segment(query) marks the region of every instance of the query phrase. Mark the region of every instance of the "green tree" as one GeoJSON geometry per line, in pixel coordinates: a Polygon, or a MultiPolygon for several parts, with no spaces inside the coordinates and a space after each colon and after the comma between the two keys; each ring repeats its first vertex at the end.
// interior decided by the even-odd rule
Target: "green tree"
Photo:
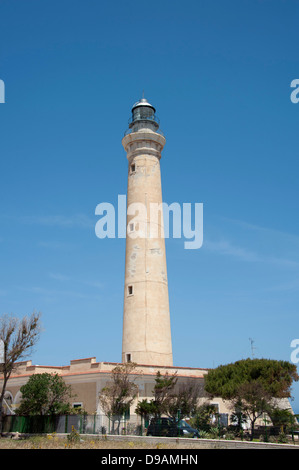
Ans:
{"type": "Polygon", "coordinates": [[[163,375],[158,371],[156,375],[155,382],[154,390],[153,391],[154,395],[153,406],[154,413],[156,417],[160,417],[163,413],[166,414],[169,398],[175,387],[177,383],[177,374],[169,375],[168,371],[163,375]]]}
{"type": "Polygon", "coordinates": [[[296,418],[295,416],[290,409],[283,409],[278,407],[274,407],[269,411],[269,415],[274,426],[280,426],[281,428],[281,432],[285,432],[287,430],[291,430],[293,426],[294,428],[296,425],[296,418]]]}
{"type": "Polygon", "coordinates": [[[63,379],[58,374],[43,373],[39,374],[35,374],[30,377],[27,383],[20,388],[22,395],[21,403],[18,409],[18,414],[23,415],[50,415],[67,414],[71,412],[71,406],[69,401],[72,396],[71,386],[66,384],[63,379]]]}
{"type": "Polygon", "coordinates": [[[218,396],[228,400],[237,397],[238,388],[245,383],[257,382],[273,397],[278,398],[291,397],[291,386],[293,381],[298,381],[299,377],[297,373],[296,365],[286,361],[282,361],[267,359],[245,359],[226,365],[222,365],[214,369],[211,369],[205,377],[205,388],[206,392],[213,396],[218,396]]]}
{"type": "Polygon", "coordinates": [[[152,417],[159,418],[162,414],[166,414],[167,410],[168,402],[170,396],[177,382],[177,374],[170,375],[167,371],[163,376],[159,370],[156,375],[154,388],[152,391],[154,398],[148,402],[145,398],[137,403],[136,413],[141,416],[146,420],[152,417]]]}
{"type": "Polygon", "coordinates": [[[215,405],[207,403],[202,403],[197,409],[194,415],[191,420],[191,425],[197,429],[204,431],[210,431],[211,428],[213,423],[212,421],[215,416],[216,416],[217,412],[215,405]]]}
{"type": "Polygon", "coordinates": [[[166,415],[171,418],[174,423],[176,423],[187,416],[195,414],[197,407],[198,399],[200,395],[201,387],[196,381],[190,380],[179,381],[176,373],[170,376],[167,371],[163,376],[158,370],[155,380],[155,385],[153,391],[154,398],[150,401],[145,400],[139,401],[136,409],[136,413],[148,420],[151,416],[159,419],[162,415],[166,415]]]}
{"type": "Polygon", "coordinates": [[[15,363],[21,359],[24,359],[32,350],[32,349],[39,339],[41,327],[40,322],[40,313],[33,313],[31,316],[20,319],[11,315],[5,315],[0,318],[0,340],[3,346],[3,361],[0,365],[0,373],[2,377],[2,389],[0,393],[0,433],[2,430],[2,422],[3,418],[2,407],[8,381],[13,371],[16,368],[15,363]]]}
{"type": "Polygon", "coordinates": [[[230,417],[231,421],[231,422],[235,427],[236,434],[239,434],[242,438],[243,436],[243,427],[247,422],[247,418],[245,414],[243,413],[242,408],[242,402],[238,402],[238,398],[237,396],[234,402],[233,411],[230,417]]]}
{"type": "Polygon", "coordinates": [[[237,388],[236,397],[232,399],[232,403],[231,405],[235,410],[239,410],[244,418],[244,415],[251,425],[251,440],[254,436],[254,430],[255,424],[258,418],[262,417],[265,413],[268,414],[272,408],[272,397],[270,393],[266,391],[263,385],[257,381],[253,381],[242,384],[237,388]]]}
{"type": "Polygon", "coordinates": [[[233,407],[240,415],[245,415],[251,423],[251,438],[253,438],[254,426],[258,418],[265,412],[269,414],[273,406],[273,399],[278,398],[291,397],[291,386],[293,381],[298,381],[299,379],[295,365],[286,361],[281,361],[266,359],[245,359],[226,365],[222,365],[215,369],[209,371],[205,379],[205,390],[212,396],[218,396],[226,400],[230,400],[233,407]]]}
{"type": "Polygon", "coordinates": [[[144,400],[139,401],[135,410],[136,414],[142,417],[146,425],[150,418],[156,414],[156,407],[153,401],[149,401],[146,399],[142,399],[144,400]]]}

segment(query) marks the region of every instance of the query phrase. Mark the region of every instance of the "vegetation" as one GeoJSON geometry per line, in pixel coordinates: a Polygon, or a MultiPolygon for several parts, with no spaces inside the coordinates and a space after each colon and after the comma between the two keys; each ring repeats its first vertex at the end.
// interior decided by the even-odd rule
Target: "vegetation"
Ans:
{"type": "Polygon", "coordinates": [[[153,392],[154,396],[153,400],[148,401],[146,400],[139,401],[136,409],[136,413],[146,419],[153,417],[157,418],[166,415],[175,423],[184,418],[192,415],[196,412],[198,399],[200,395],[199,385],[193,380],[186,380],[180,383],[178,381],[177,374],[169,375],[167,371],[163,376],[158,370],[155,380],[155,384],[153,392]]]}
{"type": "Polygon", "coordinates": [[[173,391],[169,395],[165,401],[165,414],[171,418],[173,422],[177,422],[180,420],[193,415],[196,414],[198,406],[198,399],[200,395],[200,386],[196,382],[191,379],[189,379],[180,384],[177,384],[173,391]]]}
{"type": "Polygon", "coordinates": [[[222,365],[215,369],[210,369],[205,379],[205,389],[211,396],[219,396],[225,399],[232,399],[237,396],[239,387],[247,383],[258,382],[263,388],[267,392],[273,397],[280,398],[291,396],[290,389],[293,381],[298,381],[299,377],[297,371],[296,365],[286,361],[281,361],[266,359],[248,359],[238,361],[234,363],[226,365],[222,365]]]}
{"type": "Polygon", "coordinates": [[[56,415],[69,414],[72,410],[69,400],[72,397],[71,386],[65,384],[63,378],[56,374],[44,373],[31,375],[28,382],[20,388],[22,395],[22,399],[18,411],[18,415],[56,415]]]}
{"type": "Polygon", "coordinates": [[[286,409],[283,409],[275,408],[270,410],[269,414],[272,422],[274,426],[280,426],[281,430],[283,434],[286,430],[291,431],[293,427],[294,428],[295,428],[297,424],[296,415],[293,415],[290,410],[286,409]]]}
{"type": "Polygon", "coordinates": [[[272,398],[269,392],[265,391],[264,387],[258,382],[250,382],[240,385],[237,390],[236,395],[231,402],[231,407],[236,410],[251,423],[251,440],[254,436],[254,427],[257,419],[262,417],[265,413],[269,413],[272,408],[272,398]]]}
{"type": "Polygon", "coordinates": [[[136,414],[142,417],[144,421],[144,422],[148,422],[151,416],[154,416],[156,412],[156,408],[154,403],[155,402],[151,401],[149,403],[147,399],[142,399],[144,400],[139,401],[135,410],[136,414]]]}
{"type": "MultiPolygon", "coordinates": [[[[80,438],[68,438],[69,434],[64,437],[52,433],[47,435],[39,435],[28,437],[19,437],[18,439],[4,438],[0,439],[0,449],[79,449],[105,449],[109,450],[114,449],[187,449],[200,449],[200,444],[199,440],[185,441],[180,439],[179,443],[173,440],[167,442],[163,439],[163,443],[149,440],[139,440],[138,438],[127,440],[119,439],[115,440],[109,437],[95,436],[89,437],[80,434],[80,438]]],[[[283,435],[279,436],[269,436],[269,442],[274,443],[286,443],[286,437],[283,435]]],[[[222,447],[221,443],[217,444],[212,442],[205,445],[210,448],[222,447]]],[[[227,432],[223,439],[231,439],[235,436],[227,432]]],[[[202,438],[212,438],[212,434],[207,434],[202,438]]],[[[299,442],[297,439],[295,442],[296,447],[299,447],[299,442]]],[[[215,432],[214,437],[217,438],[217,433],[215,432]]],[[[250,448],[250,441],[247,446],[250,448]]],[[[261,437],[260,441],[263,441],[263,437],[261,437]]]]}
{"type": "MultiPolygon", "coordinates": [[[[132,450],[139,449],[143,450],[148,449],[198,449],[198,441],[196,440],[185,442],[181,440],[179,443],[173,441],[169,442],[154,442],[147,440],[141,440],[137,439],[131,440],[124,440],[102,437],[87,437],[81,435],[79,440],[77,439],[74,441],[67,439],[67,436],[63,437],[53,434],[49,434],[44,436],[35,436],[24,438],[15,439],[7,438],[0,439],[0,449],[50,449],[56,450],[57,449],[96,449],[98,450],[103,449],[111,451],[113,449],[127,449],[132,450]]],[[[214,448],[214,444],[211,444],[210,448],[214,448]]]]}
{"type": "Polygon", "coordinates": [[[72,430],[71,430],[70,434],[67,435],[67,439],[70,444],[75,444],[79,442],[80,442],[80,435],[77,430],[76,430],[74,426],[72,426],[72,430]]]}
{"type": "Polygon", "coordinates": [[[156,375],[155,382],[154,391],[153,389],[154,398],[149,401],[145,399],[139,401],[135,410],[136,414],[142,416],[146,421],[153,417],[158,418],[167,411],[167,400],[170,394],[177,383],[177,379],[176,374],[170,376],[167,371],[163,377],[159,370],[156,375]]]}
{"type": "Polygon", "coordinates": [[[165,413],[166,413],[168,408],[167,404],[170,397],[177,383],[177,374],[169,375],[167,371],[164,376],[158,371],[156,375],[154,388],[153,392],[154,394],[153,407],[155,411],[154,415],[158,417],[165,413]]]}
{"type": "Polygon", "coordinates": [[[38,341],[40,333],[40,314],[34,313],[30,317],[26,317],[19,319],[10,315],[5,315],[0,318],[0,339],[3,343],[4,351],[3,363],[0,364],[0,373],[3,378],[3,384],[0,396],[0,433],[2,430],[2,424],[3,416],[2,407],[8,381],[12,372],[15,368],[15,363],[30,353],[33,347],[38,341]]]}
{"type": "Polygon", "coordinates": [[[253,439],[255,423],[264,413],[274,416],[276,407],[274,399],[287,397],[291,396],[291,386],[293,381],[298,381],[299,379],[295,365],[286,361],[279,361],[267,359],[246,359],[231,364],[225,365],[209,371],[205,380],[205,390],[212,396],[218,396],[226,400],[230,400],[232,406],[234,418],[239,419],[239,427],[241,427],[241,421],[245,418],[251,422],[251,439],[253,439]]]}
{"type": "Polygon", "coordinates": [[[199,406],[196,411],[193,415],[190,421],[190,425],[195,428],[200,430],[202,436],[202,432],[209,432],[210,430],[214,425],[214,421],[217,414],[217,412],[215,406],[216,405],[212,405],[207,402],[199,406]]]}
{"type": "Polygon", "coordinates": [[[116,433],[119,434],[119,428],[121,419],[124,414],[128,412],[132,403],[137,396],[138,386],[131,380],[131,376],[135,370],[136,364],[129,362],[115,367],[112,371],[112,380],[101,391],[99,398],[100,405],[105,414],[112,420],[112,434],[116,433]],[[118,427],[115,429],[116,422],[118,427]]]}

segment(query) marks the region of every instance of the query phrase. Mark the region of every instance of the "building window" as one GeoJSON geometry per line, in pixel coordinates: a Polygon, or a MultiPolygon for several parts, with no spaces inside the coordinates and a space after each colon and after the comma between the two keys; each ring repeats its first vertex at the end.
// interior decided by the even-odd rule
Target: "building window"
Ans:
{"type": "Polygon", "coordinates": [[[123,416],[125,420],[129,420],[130,418],[130,408],[128,405],[124,412],[124,415],[123,416]]]}
{"type": "Polygon", "coordinates": [[[11,393],[12,392],[6,391],[4,396],[4,400],[6,401],[8,405],[11,405],[13,400],[13,397],[11,393]]]}
{"type": "Polygon", "coordinates": [[[130,285],[128,287],[128,295],[133,295],[133,287],[134,286],[130,285]]]}
{"type": "Polygon", "coordinates": [[[135,172],[136,170],[136,166],[133,162],[133,164],[131,164],[130,169],[131,174],[135,172]]]}
{"type": "Polygon", "coordinates": [[[72,406],[74,409],[78,409],[83,408],[83,403],[81,402],[75,402],[77,403],[73,403],[72,406]]]}
{"type": "Polygon", "coordinates": [[[135,226],[135,224],[134,223],[130,223],[129,226],[129,230],[130,232],[134,232],[135,226]]]}
{"type": "Polygon", "coordinates": [[[131,354],[127,353],[129,354],[126,354],[126,362],[131,362],[131,354]]]}

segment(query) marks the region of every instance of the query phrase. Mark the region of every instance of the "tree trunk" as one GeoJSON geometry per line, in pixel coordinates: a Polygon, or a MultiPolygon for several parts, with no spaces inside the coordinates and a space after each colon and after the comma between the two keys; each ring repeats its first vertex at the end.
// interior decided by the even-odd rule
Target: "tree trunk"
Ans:
{"type": "Polygon", "coordinates": [[[121,418],[118,418],[117,430],[117,434],[120,435],[120,426],[121,418]]]}
{"type": "Polygon", "coordinates": [[[254,437],[254,431],[256,418],[252,420],[251,423],[251,433],[250,440],[252,441],[254,437]]]}
{"type": "Polygon", "coordinates": [[[6,389],[6,386],[8,381],[8,377],[4,373],[3,385],[0,397],[0,437],[1,437],[3,426],[3,402],[6,389]]]}
{"type": "Polygon", "coordinates": [[[3,420],[2,405],[2,401],[0,401],[0,437],[1,439],[3,424],[3,420]]]}

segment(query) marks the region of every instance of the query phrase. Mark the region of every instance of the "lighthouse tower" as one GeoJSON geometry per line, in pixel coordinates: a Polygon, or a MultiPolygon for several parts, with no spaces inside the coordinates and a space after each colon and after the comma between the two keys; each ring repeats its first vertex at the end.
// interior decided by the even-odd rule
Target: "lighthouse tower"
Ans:
{"type": "Polygon", "coordinates": [[[165,242],[163,228],[163,218],[162,211],[156,212],[151,209],[162,208],[162,198],[160,164],[161,152],[166,142],[165,138],[159,130],[159,121],[155,114],[155,109],[146,99],[142,99],[134,104],[128,130],[122,141],[123,146],[127,154],[128,164],[126,252],[123,324],[122,362],[134,362],[138,364],[166,366],[173,366],[170,320],[165,242]]]}

